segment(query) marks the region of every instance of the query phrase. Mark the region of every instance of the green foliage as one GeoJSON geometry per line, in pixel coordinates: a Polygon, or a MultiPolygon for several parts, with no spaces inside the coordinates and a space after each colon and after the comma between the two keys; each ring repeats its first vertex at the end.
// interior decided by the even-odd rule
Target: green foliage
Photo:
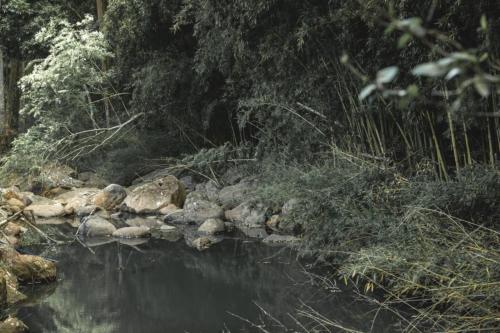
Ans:
{"type": "Polygon", "coordinates": [[[3,167],[5,171],[11,171],[23,173],[36,170],[43,161],[56,158],[55,153],[65,144],[71,141],[76,132],[98,127],[97,121],[103,122],[103,115],[99,113],[93,101],[98,94],[103,93],[106,82],[105,74],[99,69],[99,62],[112,55],[107,49],[107,45],[101,33],[92,31],[87,27],[94,21],[90,16],[74,25],[66,21],[53,21],[45,28],[40,30],[36,35],[36,42],[50,45],[49,54],[44,60],[34,66],[33,71],[22,78],[20,82],[23,106],[22,114],[33,118],[37,123],[14,141],[10,154],[3,159],[3,167]]]}

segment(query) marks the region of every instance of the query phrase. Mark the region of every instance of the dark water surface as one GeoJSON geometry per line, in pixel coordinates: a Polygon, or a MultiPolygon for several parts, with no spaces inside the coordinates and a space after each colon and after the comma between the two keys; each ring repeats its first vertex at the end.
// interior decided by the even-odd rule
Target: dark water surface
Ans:
{"type": "MultiPolygon", "coordinates": [[[[111,243],[93,247],[95,254],[78,244],[65,247],[52,256],[58,261],[59,282],[46,286],[36,286],[25,291],[32,301],[18,310],[18,317],[30,327],[30,332],[135,333],[176,332],[257,332],[249,323],[233,315],[240,316],[253,323],[259,323],[263,316],[260,307],[291,327],[293,323],[288,314],[297,316],[297,308],[303,302],[345,326],[363,331],[370,331],[377,308],[356,299],[352,291],[332,292],[311,284],[311,277],[305,274],[293,251],[240,240],[227,240],[202,253],[189,248],[182,242],[151,241],[142,244],[134,243],[127,244],[111,243]]],[[[394,321],[387,313],[378,313],[373,332],[391,332],[394,321]]],[[[267,321],[267,331],[272,332],[285,332],[278,327],[267,321]]],[[[306,324],[311,322],[304,318],[306,324]]]]}

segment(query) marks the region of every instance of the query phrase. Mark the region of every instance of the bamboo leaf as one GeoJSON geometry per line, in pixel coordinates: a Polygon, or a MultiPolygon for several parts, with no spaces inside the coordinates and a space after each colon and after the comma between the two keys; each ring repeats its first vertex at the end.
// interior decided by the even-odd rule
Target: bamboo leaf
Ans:
{"type": "Polygon", "coordinates": [[[425,63],[417,66],[412,70],[412,74],[416,76],[435,77],[439,77],[445,74],[446,73],[446,69],[436,63],[430,62],[432,63],[425,63]]]}
{"type": "Polygon", "coordinates": [[[378,87],[374,84],[370,84],[362,89],[358,96],[359,100],[362,101],[372,94],[377,88],[378,87]]]}
{"type": "Polygon", "coordinates": [[[490,89],[489,85],[484,79],[480,77],[476,77],[476,78],[474,81],[474,86],[476,90],[481,96],[485,98],[489,96],[490,94],[490,89]]]}
{"type": "Polygon", "coordinates": [[[452,69],[448,72],[448,73],[445,78],[447,81],[451,80],[457,76],[463,73],[463,70],[461,68],[457,67],[456,67],[452,69]]]}
{"type": "Polygon", "coordinates": [[[392,82],[395,79],[399,72],[399,68],[395,66],[391,66],[383,69],[378,72],[377,75],[376,82],[379,84],[383,84],[392,82]]]}

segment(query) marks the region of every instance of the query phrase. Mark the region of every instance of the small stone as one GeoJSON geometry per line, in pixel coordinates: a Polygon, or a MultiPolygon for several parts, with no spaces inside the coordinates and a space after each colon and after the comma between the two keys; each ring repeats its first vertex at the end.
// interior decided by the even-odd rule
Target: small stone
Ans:
{"type": "Polygon", "coordinates": [[[167,225],[163,225],[160,227],[151,229],[151,235],[153,238],[162,239],[173,242],[175,242],[181,239],[182,239],[183,235],[182,234],[176,227],[167,225]]]}
{"type": "Polygon", "coordinates": [[[225,226],[224,222],[220,219],[212,219],[214,218],[206,220],[198,229],[198,232],[208,235],[214,235],[222,233],[225,231],[225,226]]]}

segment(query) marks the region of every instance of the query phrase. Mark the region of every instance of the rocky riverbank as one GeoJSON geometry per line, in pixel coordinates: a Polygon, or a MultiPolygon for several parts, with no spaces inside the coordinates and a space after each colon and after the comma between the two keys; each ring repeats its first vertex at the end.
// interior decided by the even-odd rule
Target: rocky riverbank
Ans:
{"type": "MultiPolygon", "coordinates": [[[[22,236],[29,230],[37,233],[51,242],[57,242],[39,229],[46,225],[70,225],[76,240],[92,239],[109,240],[135,239],[151,237],[173,242],[183,240],[191,247],[199,251],[204,251],[236,233],[246,237],[261,239],[263,243],[296,246],[300,241],[297,234],[301,227],[296,223],[290,223],[288,217],[298,203],[292,199],[280,209],[274,209],[264,203],[252,198],[251,194],[257,183],[250,178],[227,177],[222,184],[212,180],[197,182],[193,176],[176,177],[165,170],[156,171],[138,179],[129,187],[108,183],[91,173],[77,174],[69,168],[58,168],[45,178],[45,182],[4,188],[1,193],[1,242],[0,251],[2,266],[0,270],[0,300],[4,308],[22,301],[25,297],[18,290],[18,283],[44,283],[56,280],[56,266],[52,261],[36,256],[21,254],[16,251],[22,242],[22,236]]],[[[11,332],[23,332],[27,328],[17,319],[9,317],[1,325],[9,328],[11,332]]]]}

